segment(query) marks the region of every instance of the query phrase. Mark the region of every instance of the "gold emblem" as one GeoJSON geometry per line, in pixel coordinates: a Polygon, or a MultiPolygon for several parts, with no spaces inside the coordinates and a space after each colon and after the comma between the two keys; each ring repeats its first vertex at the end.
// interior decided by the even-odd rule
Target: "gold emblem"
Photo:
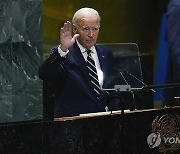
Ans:
{"type": "Polygon", "coordinates": [[[157,116],[152,123],[152,133],[159,134],[160,136],[160,144],[156,147],[159,149],[159,153],[160,152],[166,153],[168,151],[172,152],[177,150],[178,148],[179,150],[180,142],[180,117],[178,115],[174,115],[166,114],[162,116],[157,116]]]}

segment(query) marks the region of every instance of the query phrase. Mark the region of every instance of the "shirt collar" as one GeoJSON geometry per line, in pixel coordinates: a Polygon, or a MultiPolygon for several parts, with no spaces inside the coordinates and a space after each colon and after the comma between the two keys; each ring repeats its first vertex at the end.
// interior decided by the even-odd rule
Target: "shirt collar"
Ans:
{"type": "MultiPolygon", "coordinates": [[[[85,53],[87,49],[82,46],[78,41],[76,38],[76,41],[82,53],[85,53]]],[[[93,54],[95,50],[95,46],[92,46],[90,49],[93,54]]]]}

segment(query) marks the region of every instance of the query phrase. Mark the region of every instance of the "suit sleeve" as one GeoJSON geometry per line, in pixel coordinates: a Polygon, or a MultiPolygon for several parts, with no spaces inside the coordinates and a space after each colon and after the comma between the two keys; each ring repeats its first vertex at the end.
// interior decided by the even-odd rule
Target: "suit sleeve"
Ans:
{"type": "Polygon", "coordinates": [[[61,57],[58,52],[58,48],[56,47],[57,48],[53,48],[51,51],[49,58],[46,59],[41,65],[39,69],[39,73],[38,71],[39,77],[40,79],[49,81],[56,80],[64,75],[65,73],[64,67],[64,63],[65,57],[61,57]]]}

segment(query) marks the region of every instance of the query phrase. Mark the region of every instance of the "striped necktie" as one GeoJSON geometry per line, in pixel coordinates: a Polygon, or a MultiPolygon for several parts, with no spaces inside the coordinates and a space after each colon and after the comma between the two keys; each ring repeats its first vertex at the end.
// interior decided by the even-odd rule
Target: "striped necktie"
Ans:
{"type": "Polygon", "coordinates": [[[89,74],[92,85],[94,90],[97,95],[97,97],[98,99],[101,93],[101,90],[99,82],[96,68],[95,63],[95,62],[92,57],[91,54],[91,50],[88,50],[86,51],[88,55],[87,58],[87,67],[89,71],[89,74]]]}

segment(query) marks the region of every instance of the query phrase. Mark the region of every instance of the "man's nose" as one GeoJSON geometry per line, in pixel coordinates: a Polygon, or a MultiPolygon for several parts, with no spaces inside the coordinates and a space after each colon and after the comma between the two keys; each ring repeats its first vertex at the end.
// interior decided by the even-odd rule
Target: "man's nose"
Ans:
{"type": "Polygon", "coordinates": [[[88,37],[93,37],[93,31],[94,30],[90,29],[89,28],[88,37]]]}

